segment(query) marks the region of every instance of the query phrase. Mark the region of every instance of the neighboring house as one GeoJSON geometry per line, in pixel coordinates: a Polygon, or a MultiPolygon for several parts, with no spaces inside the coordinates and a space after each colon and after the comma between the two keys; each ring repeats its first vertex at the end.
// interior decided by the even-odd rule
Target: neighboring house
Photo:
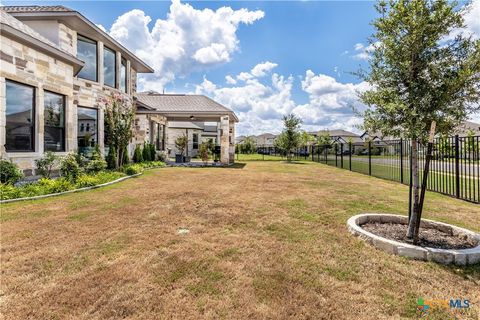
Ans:
{"type": "Polygon", "coordinates": [[[261,134],[254,137],[256,141],[257,146],[268,147],[273,147],[274,145],[275,140],[277,137],[278,136],[270,133],[263,133],[265,134],[261,134]]]}
{"type": "Polygon", "coordinates": [[[240,144],[243,143],[246,138],[246,136],[242,135],[235,138],[235,140],[236,144],[240,144]]]}
{"type": "Polygon", "coordinates": [[[177,151],[174,145],[175,138],[184,133],[188,135],[189,146],[188,155],[192,156],[196,155],[198,144],[207,139],[212,139],[216,145],[220,147],[220,161],[223,163],[234,163],[235,139],[235,123],[238,122],[238,118],[233,111],[205,96],[201,95],[173,94],[162,94],[151,91],[137,94],[137,116],[164,117],[168,123],[166,130],[166,152],[170,151],[169,156],[174,156],[177,151]]]}
{"type": "Polygon", "coordinates": [[[354,144],[359,143],[363,143],[363,141],[359,135],[349,131],[338,129],[336,130],[321,130],[313,132],[308,132],[316,138],[322,136],[329,135],[331,139],[332,143],[342,143],[346,144],[350,143],[350,142],[354,144]]]}
{"type": "Polygon", "coordinates": [[[154,70],[78,12],[62,6],[4,6],[0,8],[1,18],[0,111],[0,157],[10,159],[28,174],[33,174],[34,160],[40,158],[46,150],[61,154],[97,144],[104,150],[104,121],[103,110],[97,107],[99,99],[114,93],[133,100],[136,93],[136,85],[137,73],[150,73],[154,70]]]}
{"type": "Polygon", "coordinates": [[[480,124],[478,123],[473,122],[469,121],[465,121],[454,130],[454,134],[456,134],[460,136],[461,137],[465,137],[471,135],[476,136],[480,136],[480,124]]]}

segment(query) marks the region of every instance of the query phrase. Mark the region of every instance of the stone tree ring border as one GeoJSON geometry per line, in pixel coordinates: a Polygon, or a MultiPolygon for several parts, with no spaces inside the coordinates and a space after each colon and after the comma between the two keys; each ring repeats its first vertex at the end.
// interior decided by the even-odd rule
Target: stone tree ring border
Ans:
{"type": "Polygon", "coordinates": [[[384,238],[364,230],[361,226],[368,222],[398,223],[407,224],[408,217],[399,215],[387,214],[366,213],[353,216],[347,221],[347,225],[350,232],[379,249],[389,253],[397,255],[425,261],[433,261],[442,264],[452,264],[464,266],[480,263],[480,234],[474,232],[469,230],[448,224],[430,220],[422,219],[421,227],[432,227],[445,232],[450,232],[455,235],[463,235],[477,240],[477,246],[473,248],[457,250],[453,249],[439,249],[412,245],[384,238]]]}

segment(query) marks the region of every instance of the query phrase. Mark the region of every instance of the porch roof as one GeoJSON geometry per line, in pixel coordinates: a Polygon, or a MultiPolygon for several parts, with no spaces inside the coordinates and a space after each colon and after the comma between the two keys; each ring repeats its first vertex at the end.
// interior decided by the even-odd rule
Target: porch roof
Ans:
{"type": "Polygon", "coordinates": [[[230,116],[233,121],[238,122],[238,118],[232,110],[203,95],[171,94],[162,94],[154,92],[137,93],[137,105],[143,108],[137,112],[141,113],[160,113],[168,118],[172,121],[181,121],[187,119],[200,118],[204,121],[209,121],[204,119],[210,119],[227,115],[230,116]]]}

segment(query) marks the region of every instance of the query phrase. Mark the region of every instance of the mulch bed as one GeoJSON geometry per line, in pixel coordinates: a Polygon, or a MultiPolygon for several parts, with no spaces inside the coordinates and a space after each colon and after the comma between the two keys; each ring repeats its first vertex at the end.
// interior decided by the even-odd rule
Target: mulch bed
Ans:
{"type": "MultiPolygon", "coordinates": [[[[416,245],[423,247],[427,247],[441,249],[468,249],[477,246],[477,242],[476,240],[466,236],[453,235],[433,228],[422,228],[421,226],[419,233],[419,241],[416,245]]],[[[369,222],[360,226],[365,230],[374,234],[388,239],[405,243],[412,244],[406,237],[407,225],[403,224],[393,223],[369,222]]]]}

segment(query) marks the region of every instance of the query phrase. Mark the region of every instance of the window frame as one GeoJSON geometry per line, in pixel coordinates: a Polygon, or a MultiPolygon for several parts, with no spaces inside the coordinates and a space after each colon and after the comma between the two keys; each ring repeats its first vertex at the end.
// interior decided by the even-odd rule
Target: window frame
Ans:
{"type": "Polygon", "coordinates": [[[121,59],[119,77],[119,90],[124,93],[127,93],[128,89],[128,84],[127,65],[127,59],[122,56],[121,59]],[[125,78],[123,82],[122,80],[122,70],[124,66],[125,74],[125,78]],[[125,87],[123,91],[122,87],[122,82],[125,87]],[[125,64],[122,63],[125,62],[125,64]]]}
{"type": "Polygon", "coordinates": [[[99,58],[99,50],[98,41],[95,40],[85,36],[81,34],[77,34],[77,59],[78,57],[78,47],[79,37],[89,40],[95,43],[96,53],[96,65],[95,80],[84,78],[80,76],[81,69],[77,75],[78,78],[89,81],[98,82],[99,82],[99,58]]]}
{"type": "Polygon", "coordinates": [[[36,144],[36,139],[35,139],[37,128],[37,110],[36,101],[37,87],[33,86],[9,79],[6,78],[5,81],[5,149],[6,153],[33,153],[37,151],[36,144]],[[30,126],[34,128],[31,132],[31,142],[32,148],[29,150],[8,150],[6,141],[7,136],[6,129],[8,121],[7,120],[7,113],[6,115],[7,107],[7,81],[21,86],[28,87],[33,89],[32,100],[32,114],[33,124],[30,126]]]}
{"type": "MultiPolygon", "coordinates": [[[[59,152],[66,152],[67,129],[67,119],[66,115],[67,109],[67,104],[66,106],[67,101],[66,96],[62,94],[48,90],[44,90],[44,95],[45,97],[45,93],[50,93],[56,95],[62,96],[64,110],[63,111],[63,141],[62,150],[56,151],[49,150],[45,150],[45,128],[47,127],[52,127],[45,124],[45,115],[44,118],[44,152],[46,151],[59,152]]],[[[45,111],[45,103],[44,105],[44,113],[45,111]]]]}
{"type": "Polygon", "coordinates": [[[199,133],[193,133],[192,136],[192,150],[198,150],[199,148],[199,133]],[[196,143],[195,141],[196,139],[196,143]]]}
{"type": "MultiPolygon", "coordinates": [[[[80,108],[92,110],[95,110],[96,114],[96,121],[95,119],[96,127],[95,129],[96,143],[94,143],[99,145],[99,110],[98,108],[82,106],[77,105],[77,114],[76,118],[77,126],[77,149],[78,147],[78,129],[79,131],[78,124],[78,113],[79,115],[78,109],[80,108]]],[[[86,126],[84,126],[85,131],[81,131],[86,133],[86,126]]]]}
{"type": "Polygon", "coordinates": [[[120,89],[118,88],[117,87],[117,78],[118,76],[116,67],[117,65],[117,56],[116,51],[105,45],[103,47],[103,71],[102,69],[103,75],[103,84],[111,88],[120,89]],[[105,83],[105,52],[107,51],[113,53],[114,59],[114,82],[112,87],[110,84],[105,83]]]}

